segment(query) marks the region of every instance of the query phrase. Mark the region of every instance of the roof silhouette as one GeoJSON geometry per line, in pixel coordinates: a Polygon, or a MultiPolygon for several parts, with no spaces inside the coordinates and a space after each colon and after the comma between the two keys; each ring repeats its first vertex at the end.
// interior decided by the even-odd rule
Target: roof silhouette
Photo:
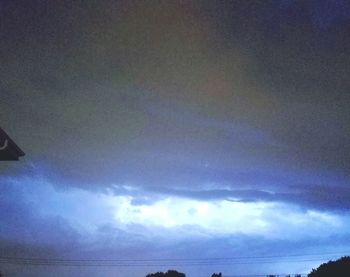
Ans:
{"type": "Polygon", "coordinates": [[[19,160],[19,157],[21,157],[25,155],[25,154],[19,147],[9,136],[4,130],[0,128],[0,161],[14,161],[19,160]]]}

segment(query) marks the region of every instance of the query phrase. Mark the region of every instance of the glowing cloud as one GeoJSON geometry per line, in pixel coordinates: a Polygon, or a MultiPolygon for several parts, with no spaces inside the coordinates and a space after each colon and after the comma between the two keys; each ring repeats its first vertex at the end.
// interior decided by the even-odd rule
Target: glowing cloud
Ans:
{"type": "Polygon", "coordinates": [[[205,234],[223,234],[221,235],[233,234],[260,235],[266,237],[280,237],[297,236],[307,232],[313,234],[309,230],[324,229],[324,234],[328,234],[338,229],[341,229],[344,223],[341,217],[334,214],[325,213],[311,210],[305,211],[293,206],[283,204],[274,202],[256,202],[252,203],[234,202],[225,200],[211,201],[201,201],[177,197],[169,197],[147,205],[143,204],[135,206],[132,202],[133,196],[109,196],[106,200],[114,209],[114,217],[118,225],[125,226],[132,224],[137,224],[149,227],[175,228],[184,227],[191,227],[198,228],[205,234]],[[327,225],[327,229],[323,227],[327,225]]]}

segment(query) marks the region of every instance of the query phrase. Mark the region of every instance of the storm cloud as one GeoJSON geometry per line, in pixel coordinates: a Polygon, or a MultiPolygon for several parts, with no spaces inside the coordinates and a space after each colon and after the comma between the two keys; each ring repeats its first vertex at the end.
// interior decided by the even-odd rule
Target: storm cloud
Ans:
{"type": "MultiPolygon", "coordinates": [[[[347,1],[122,1],[16,1],[3,1],[0,5],[0,112],[1,126],[27,154],[19,163],[1,163],[0,242],[8,252],[18,256],[17,245],[38,252],[47,251],[59,256],[65,251],[64,245],[76,244],[82,256],[99,244],[101,253],[122,249],[131,256],[150,247],[146,255],[172,245],[188,250],[185,245],[192,240],[204,244],[205,224],[188,227],[181,217],[173,227],[157,226],[151,228],[134,213],[135,222],[126,222],[135,229],[123,226],[116,218],[116,210],[127,211],[143,207],[153,212],[160,205],[171,214],[167,203],[179,204],[195,213],[197,202],[206,203],[214,210],[217,205],[228,211],[234,207],[249,207],[263,203],[262,211],[271,205],[280,211],[300,216],[311,229],[328,216],[343,223],[324,236],[336,238],[348,246],[348,235],[345,231],[350,209],[349,171],[350,165],[350,82],[348,77],[350,73],[350,7],[347,1]],[[91,203],[91,219],[86,219],[72,201],[91,203]],[[168,234],[169,239],[152,248],[148,234],[168,234]],[[199,237],[176,238],[177,232],[189,235],[195,232],[199,237]],[[110,247],[101,241],[106,240],[117,241],[110,247]],[[119,246],[117,236],[127,243],[123,247],[119,246]],[[36,192],[28,195],[27,185],[36,192]],[[44,215],[40,211],[52,211],[44,215]]],[[[241,238],[238,234],[217,234],[209,239],[209,246],[234,236],[251,245],[243,229],[241,238]]],[[[267,208],[260,219],[269,223],[280,217],[267,208]]],[[[300,245],[309,246],[307,231],[299,236],[300,245]]],[[[286,237],[294,235],[286,230],[287,235],[280,242],[280,248],[292,244],[286,237]]],[[[327,249],[331,239],[319,238],[322,242],[320,248],[327,249]]],[[[267,235],[264,251],[274,244],[267,235]]],[[[250,236],[256,244],[258,240],[255,234],[250,236]]],[[[218,249],[226,248],[219,243],[218,249]]]]}

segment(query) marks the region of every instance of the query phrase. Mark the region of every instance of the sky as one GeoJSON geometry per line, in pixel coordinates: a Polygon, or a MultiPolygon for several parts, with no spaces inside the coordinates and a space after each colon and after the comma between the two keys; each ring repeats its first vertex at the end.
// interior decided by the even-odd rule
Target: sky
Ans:
{"type": "Polygon", "coordinates": [[[0,271],[6,276],[128,276],[143,277],[150,272],[163,271],[173,268],[186,273],[190,277],[203,277],[221,271],[224,276],[239,274],[306,273],[321,263],[350,253],[350,78],[350,3],[344,0],[276,1],[74,1],[2,0],[0,6],[0,125],[26,154],[19,162],[0,162],[0,271]],[[51,264],[42,264],[46,258],[51,264]]]}

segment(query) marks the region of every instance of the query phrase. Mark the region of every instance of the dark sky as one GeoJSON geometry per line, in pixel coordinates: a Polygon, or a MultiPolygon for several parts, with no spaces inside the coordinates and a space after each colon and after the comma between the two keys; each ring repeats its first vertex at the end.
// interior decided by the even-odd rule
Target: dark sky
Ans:
{"type": "MultiPolygon", "coordinates": [[[[325,253],[343,253],[350,249],[350,77],[350,2],[343,0],[269,1],[31,1],[1,0],[0,8],[0,124],[26,153],[26,157],[17,163],[0,163],[0,256],[25,257],[135,259],[212,258],[325,253]]],[[[186,267],[182,269],[190,276],[207,276],[215,270],[228,274],[289,271],[306,272],[321,261],[306,261],[287,264],[277,259],[267,264],[186,267]]],[[[0,263],[0,269],[11,276],[79,276],[77,270],[67,267],[34,267],[10,266],[0,263]]],[[[168,268],[164,267],[94,268],[81,269],[81,276],[106,276],[143,276],[148,272],[168,268]]]]}

